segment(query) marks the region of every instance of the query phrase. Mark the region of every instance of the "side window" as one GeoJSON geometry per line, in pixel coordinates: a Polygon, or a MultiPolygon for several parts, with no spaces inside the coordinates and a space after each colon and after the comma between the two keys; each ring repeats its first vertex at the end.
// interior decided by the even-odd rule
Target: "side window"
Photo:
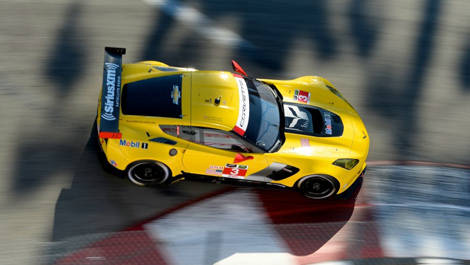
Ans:
{"type": "Polygon", "coordinates": [[[161,130],[167,134],[186,140],[193,142],[196,142],[197,131],[193,129],[189,126],[169,125],[160,125],[161,130]]]}
{"type": "Polygon", "coordinates": [[[160,125],[160,128],[166,133],[173,136],[196,143],[219,149],[232,151],[237,152],[251,152],[250,148],[249,148],[239,139],[235,136],[228,132],[223,131],[214,129],[193,127],[189,126],[167,125],[160,125]]]}
{"type": "Polygon", "coordinates": [[[219,130],[204,128],[200,128],[200,139],[199,143],[208,146],[220,149],[232,151],[237,152],[251,152],[249,148],[235,136],[227,132],[219,130]]]}

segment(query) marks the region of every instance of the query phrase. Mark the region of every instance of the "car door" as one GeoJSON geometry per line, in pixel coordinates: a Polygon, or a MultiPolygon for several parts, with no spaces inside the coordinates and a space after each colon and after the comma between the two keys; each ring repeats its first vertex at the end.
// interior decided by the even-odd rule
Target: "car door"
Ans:
{"type": "Polygon", "coordinates": [[[182,128],[182,134],[185,134],[189,141],[191,142],[188,147],[183,156],[183,171],[189,173],[215,176],[239,179],[250,179],[249,176],[261,171],[267,167],[267,162],[263,153],[253,153],[254,148],[239,137],[229,132],[207,128],[197,128],[188,126],[182,128]]]}

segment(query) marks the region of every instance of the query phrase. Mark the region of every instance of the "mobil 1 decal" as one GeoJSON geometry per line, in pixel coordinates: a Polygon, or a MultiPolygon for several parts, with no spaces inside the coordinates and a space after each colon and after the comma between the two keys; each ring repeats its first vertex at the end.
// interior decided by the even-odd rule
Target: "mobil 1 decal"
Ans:
{"type": "Polygon", "coordinates": [[[124,139],[120,139],[120,143],[119,141],[120,146],[130,147],[131,148],[135,148],[148,149],[148,143],[144,142],[136,141],[132,141],[124,139]]]}
{"type": "Polygon", "coordinates": [[[244,178],[246,175],[248,167],[247,165],[231,164],[226,164],[222,172],[222,177],[233,178],[240,179],[244,179],[244,178]]]}

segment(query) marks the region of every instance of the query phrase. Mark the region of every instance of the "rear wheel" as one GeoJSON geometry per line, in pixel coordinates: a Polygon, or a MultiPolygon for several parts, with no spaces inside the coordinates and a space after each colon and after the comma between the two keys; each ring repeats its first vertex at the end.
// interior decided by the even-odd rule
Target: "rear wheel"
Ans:
{"type": "Polygon", "coordinates": [[[299,181],[297,186],[303,195],[309,198],[316,199],[324,199],[330,197],[336,193],[338,189],[338,185],[337,181],[333,177],[325,175],[310,175],[312,176],[307,176],[303,178],[299,181]]]}
{"type": "Polygon", "coordinates": [[[141,161],[132,164],[128,167],[127,174],[130,181],[135,184],[141,186],[150,186],[162,184],[168,180],[171,174],[167,166],[160,162],[156,161],[141,161]]]}

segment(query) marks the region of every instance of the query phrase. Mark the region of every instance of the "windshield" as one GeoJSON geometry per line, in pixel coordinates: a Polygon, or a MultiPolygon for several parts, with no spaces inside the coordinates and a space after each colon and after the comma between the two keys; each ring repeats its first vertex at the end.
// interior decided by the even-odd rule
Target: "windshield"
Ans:
{"type": "Polygon", "coordinates": [[[257,80],[245,78],[245,81],[248,89],[249,99],[249,117],[247,129],[244,136],[246,140],[254,144],[265,152],[269,152],[276,149],[281,143],[282,136],[281,133],[281,111],[272,89],[267,85],[257,80]]]}

